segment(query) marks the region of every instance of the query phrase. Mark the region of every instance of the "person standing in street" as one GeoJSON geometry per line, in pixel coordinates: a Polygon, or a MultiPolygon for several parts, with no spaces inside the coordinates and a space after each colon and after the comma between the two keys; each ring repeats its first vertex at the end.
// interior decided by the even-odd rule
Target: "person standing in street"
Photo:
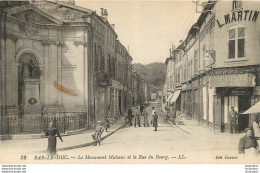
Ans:
{"type": "Polygon", "coordinates": [[[63,141],[58,130],[54,125],[52,121],[49,125],[49,127],[45,133],[46,136],[48,136],[48,144],[47,153],[50,155],[56,155],[56,147],[57,143],[56,134],[62,142],[63,142],[63,141]]]}
{"type": "Polygon", "coordinates": [[[144,105],[142,104],[141,103],[140,108],[141,115],[143,115],[144,111],[144,105]]]}
{"type": "Polygon", "coordinates": [[[110,123],[108,118],[106,118],[105,123],[105,128],[106,132],[108,132],[107,129],[110,128],[110,123]]]}
{"type": "Polygon", "coordinates": [[[156,131],[157,131],[158,121],[158,116],[156,111],[154,111],[154,113],[152,117],[153,118],[152,122],[153,120],[153,125],[155,129],[153,130],[156,131]]]}
{"type": "Polygon", "coordinates": [[[234,133],[232,132],[237,133],[238,133],[238,115],[237,111],[235,111],[233,106],[232,106],[228,116],[230,127],[230,131],[232,135],[234,133]]]}
{"type": "Polygon", "coordinates": [[[132,126],[132,110],[130,106],[128,106],[128,117],[129,125],[132,126]]]}
{"type": "MultiPolygon", "coordinates": [[[[152,114],[151,112],[152,118],[155,112],[156,111],[154,105],[152,108],[152,114]]],[[[153,117],[151,120],[151,124],[153,124],[153,117]]],[[[154,128],[154,125],[153,126],[154,128]]]]}
{"type": "Polygon", "coordinates": [[[101,140],[101,136],[104,130],[103,126],[101,125],[101,121],[98,121],[97,124],[95,131],[96,141],[99,145],[100,147],[101,140]]]}
{"type": "Polygon", "coordinates": [[[139,111],[137,106],[136,109],[134,117],[134,122],[135,120],[134,124],[135,128],[138,123],[139,128],[140,126],[141,128],[140,123],[140,116],[139,111]]]}
{"type": "Polygon", "coordinates": [[[147,127],[145,126],[149,127],[148,117],[148,113],[144,110],[144,127],[147,127]]]}

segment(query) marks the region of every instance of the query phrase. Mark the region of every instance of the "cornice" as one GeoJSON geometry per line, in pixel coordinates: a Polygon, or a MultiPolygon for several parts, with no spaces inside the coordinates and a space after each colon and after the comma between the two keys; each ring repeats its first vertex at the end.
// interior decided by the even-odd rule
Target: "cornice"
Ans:
{"type": "Polygon", "coordinates": [[[85,41],[74,41],[74,45],[77,47],[79,45],[81,45],[86,46],[87,44],[87,42],[85,41]]]}

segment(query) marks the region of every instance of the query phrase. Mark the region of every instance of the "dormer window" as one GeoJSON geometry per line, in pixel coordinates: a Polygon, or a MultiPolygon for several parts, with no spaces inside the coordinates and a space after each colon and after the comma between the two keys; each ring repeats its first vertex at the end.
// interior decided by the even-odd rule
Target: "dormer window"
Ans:
{"type": "Polygon", "coordinates": [[[242,9],[242,1],[233,0],[232,7],[233,10],[240,9],[242,9]]]}

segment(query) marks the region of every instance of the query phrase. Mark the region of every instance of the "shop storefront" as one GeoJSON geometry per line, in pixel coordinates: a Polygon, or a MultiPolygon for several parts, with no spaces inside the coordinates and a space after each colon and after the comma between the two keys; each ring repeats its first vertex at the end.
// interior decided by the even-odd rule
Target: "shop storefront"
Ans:
{"type": "Polygon", "coordinates": [[[232,106],[237,111],[239,115],[238,122],[239,131],[242,131],[250,125],[250,118],[248,114],[240,114],[242,113],[251,107],[251,103],[254,102],[255,80],[255,69],[249,69],[245,70],[239,69],[229,69],[224,72],[220,69],[215,72],[210,77],[210,87],[216,87],[216,98],[220,99],[216,99],[214,104],[216,105],[215,116],[221,116],[216,118],[216,124],[220,124],[221,131],[229,131],[230,127],[229,126],[228,114],[232,106]]]}

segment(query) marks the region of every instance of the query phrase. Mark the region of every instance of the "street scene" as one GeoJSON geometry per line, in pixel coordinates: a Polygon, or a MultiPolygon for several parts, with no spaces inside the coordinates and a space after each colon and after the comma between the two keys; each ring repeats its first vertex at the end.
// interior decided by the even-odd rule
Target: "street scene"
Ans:
{"type": "Polygon", "coordinates": [[[259,125],[260,115],[260,21],[259,16],[260,2],[242,1],[197,1],[127,2],[120,1],[102,2],[66,0],[52,0],[48,1],[0,1],[0,7],[1,105],[0,164],[59,164],[102,164],[106,163],[145,164],[260,164],[260,129],[259,125]]]}
{"type": "Polygon", "coordinates": [[[3,155],[8,155],[9,163],[51,163],[54,161],[57,163],[104,163],[104,161],[108,163],[188,163],[192,162],[197,163],[224,163],[222,162],[234,163],[258,163],[258,159],[246,158],[242,155],[238,154],[238,141],[246,134],[242,133],[232,135],[216,133],[200,126],[197,122],[183,118],[180,119],[181,125],[177,126],[171,122],[165,122],[167,112],[160,111],[161,107],[160,102],[152,102],[144,110],[151,113],[153,106],[158,112],[158,130],[154,132],[154,128],[151,122],[152,116],[148,116],[149,125],[144,126],[144,116],[140,117],[140,126],[134,126],[134,118],[132,121],[132,126],[124,119],[119,120],[116,124],[111,125],[107,132],[101,134],[105,136],[113,134],[102,140],[100,146],[95,146],[91,137],[95,132],[90,130],[84,133],[76,135],[63,136],[63,142],[57,141],[57,155],[52,158],[46,154],[46,147],[48,144],[47,138],[35,139],[17,139],[16,142],[12,141],[2,141],[1,146],[3,150],[1,151],[3,155]]]}

